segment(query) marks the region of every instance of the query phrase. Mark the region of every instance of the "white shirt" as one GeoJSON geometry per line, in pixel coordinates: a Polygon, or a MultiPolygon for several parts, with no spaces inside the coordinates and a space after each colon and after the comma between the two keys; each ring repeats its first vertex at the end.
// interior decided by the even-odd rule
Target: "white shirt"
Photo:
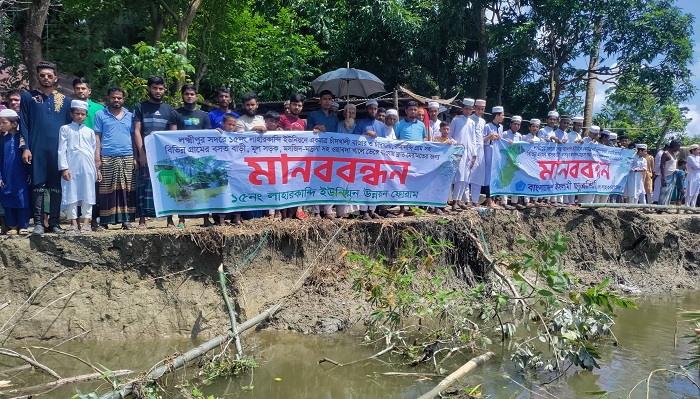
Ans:
{"type": "Polygon", "coordinates": [[[235,129],[237,133],[240,133],[252,131],[254,127],[265,127],[265,124],[263,116],[257,115],[252,117],[247,115],[243,115],[237,120],[235,129]]]}
{"type": "Polygon", "coordinates": [[[538,131],[537,137],[541,139],[543,141],[549,141],[550,139],[554,134],[554,129],[548,126],[545,126],[538,131]]]}

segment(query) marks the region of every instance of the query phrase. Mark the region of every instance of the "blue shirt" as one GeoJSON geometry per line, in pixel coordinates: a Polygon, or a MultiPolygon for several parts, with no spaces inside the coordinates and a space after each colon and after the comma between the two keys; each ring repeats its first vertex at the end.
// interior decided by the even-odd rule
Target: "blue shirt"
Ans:
{"type": "Polygon", "coordinates": [[[398,140],[415,141],[423,141],[423,139],[427,137],[427,134],[425,126],[423,122],[418,120],[413,122],[409,122],[405,120],[401,120],[395,124],[394,129],[395,134],[398,140]]]}
{"type": "Polygon", "coordinates": [[[108,156],[124,156],[133,155],[132,142],[132,113],[123,107],[123,114],[120,120],[118,119],[106,109],[100,110],[95,114],[94,123],[94,131],[101,135],[101,155],[108,156]]]}
{"type": "Polygon", "coordinates": [[[321,110],[317,110],[310,113],[307,118],[306,125],[308,130],[313,130],[313,127],[319,125],[323,125],[327,132],[338,132],[339,122],[338,117],[334,114],[329,112],[328,116],[321,110]]]}
{"type": "MultiPolygon", "coordinates": [[[[210,123],[210,127],[214,129],[218,128],[223,130],[224,128],[222,124],[224,116],[226,113],[221,111],[218,109],[214,109],[208,113],[210,123]]],[[[237,120],[240,116],[233,111],[229,110],[228,114],[233,115],[237,120]]]]}
{"type": "Polygon", "coordinates": [[[384,132],[384,124],[379,121],[375,119],[366,118],[357,122],[355,125],[352,133],[356,135],[362,135],[369,130],[374,131],[377,135],[379,137],[383,136],[384,132]]]}

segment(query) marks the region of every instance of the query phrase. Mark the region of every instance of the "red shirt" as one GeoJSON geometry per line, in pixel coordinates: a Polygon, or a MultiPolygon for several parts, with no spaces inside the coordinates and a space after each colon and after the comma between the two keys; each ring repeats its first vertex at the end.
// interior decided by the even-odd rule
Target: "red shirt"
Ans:
{"type": "Polygon", "coordinates": [[[306,130],[306,122],[295,115],[291,114],[285,114],[280,117],[279,125],[283,130],[290,131],[302,131],[306,130]]]}

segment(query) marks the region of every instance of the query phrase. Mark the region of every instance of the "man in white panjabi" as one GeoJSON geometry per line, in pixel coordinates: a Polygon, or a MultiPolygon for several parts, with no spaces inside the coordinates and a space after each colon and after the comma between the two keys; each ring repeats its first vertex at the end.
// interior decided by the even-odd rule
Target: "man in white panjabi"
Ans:
{"type": "Polygon", "coordinates": [[[694,144],[689,147],[690,154],[686,159],[687,162],[686,167],[687,171],[686,182],[686,196],[685,205],[689,207],[694,207],[699,193],[700,195],[700,147],[698,144],[694,144]]]}
{"type": "MultiPolygon", "coordinates": [[[[484,144],[484,161],[485,169],[483,186],[485,190],[486,199],[488,207],[499,207],[493,200],[490,191],[491,174],[493,167],[493,145],[500,140],[503,130],[502,124],[504,117],[504,108],[501,106],[496,106],[492,108],[492,122],[486,124],[483,130],[484,144]]],[[[501,197],[506,199],[501,205],[506,209],[515,209],[507,204],[507,199],[503,196],[501,197]]]]}
{"type": "Polygon", "coordinates": [[[581,134],[584,120],[584,117],[580,116],[575,116],[572,121],[572,129],[567,135],[567,143],[583,143],[583,139],[581,134]]]}
{"type": "Polygon", "coordinates": [[[555,127],[557,124],[559,117],[559,113],[555,110],[549,111],[547,117],[546,121],[547,125],[541,128],[538,132],[538,136],[542,141],[549,142],[555,142],[556,140],[554,136],[555,127]]]}
{"type": "Polygon", "coordinates": [[[101,175],[96,160],[97,143],[94,131],[83,123],[87,116],[88,103],[80,100],[71,100],[71,115],[73,122],[60,128],[59,133],[58,160],[58,167],[62,174],[62,209],[66,211],[67,217],[71,222],[71,226],[65,230],[69,233],[78,233],[77,214],[77,207],[81,206],[84,219],[81,232],[86,234],[92,232],[90,224],[92,217],[91,212],[96,200],[95,183],[101,180],[101,175]]]}
{"type": "Polygon", "coordinates": [[[653,185],[652,202],[658,203],[661,187],[661,179],[662,179],[660,171],[661,163],[661,159],[665,151],[668,151],[669,146],[667,141],[664,146],[662,150],[659,150],[655,156],[654,160],[653,181],[653,185]]]}
{"type": "Polygon", "coordinates": [[[644,189],[644,176],[647,170],[647,162],[645,157],[647,148],[647,144],[637,144],[636,146],[637,154],[633,158],[624,191],[624,196],[627,197],[627,203],[632,204],[646,204],[646,197],[644,189]]]}
{"type": "MultiPolygon", "coordinates": [[[[603,129],[600,134],[599,145],[609,146],[610,142],[610,136],[611,132],[605,129],[603,129]]],[[[610,194],[596,194],[595,199],[595,203],[608,203],[610,198],[610,194]]]]}
{"type": "MultiPolygon", "coordinates": [[[[509,144],[506,145],[511,145],[518,142],[523,142],[523,137],[519,130],[521,126],[522,121],[522,117],[519,115],[515,115],[511,117],[510,126],[508,130],[501,135],[501,139],[509,144]]],[[[511,196],[511,204],[515,206],[517,209],[521,209],[526,206],[519,204],[519,199],[522,197],[526,205],[529,204],[529,197],[526,196],[511,196]]],[[[503,204],[507,203],[507,196],[502,196],[501,200],[503,204]]]]}
{"type": "Polygon", "coordinates": [[[481,189],[484,183],[486,172],[486,166],[484,156],[484,148],[485,140],[483,135],[483,131],[486,123],[483,117],[485,111],[486,101],[482,99],[475,100],[474,114],[469,118],[465,128],[470,139],[474,144],[474,152],[473,150],[474,162],[469,175],[469,188],[471,195],[471,202],[475,207],[479,204],[481,189]]]}
{"type": "Polygon", "coordinates": [[[469,136],[466,127],[467,122],[472,113],[475,100],[468,98],[463,99],[462,115],[453,119],[450,125],[450,137],[459,145],[464,146],[464,152],[458,169],[455,175],[452,196],[453,202],[452,211],[460,211],[468,208],[464,203],[464,196],[468,194],[468,184],[469,174],[475,160],[475,156],[473,152],[474,145],[473,140],[469,136]]]}
{"type": "Polygon", "coordinates": [[[438,102],[429,102],[428,106],[429,126],[428,133],[432,142],[435,138],[440,136],[440,125],[442,121],[438,118],[440,105],[438,102]]]}

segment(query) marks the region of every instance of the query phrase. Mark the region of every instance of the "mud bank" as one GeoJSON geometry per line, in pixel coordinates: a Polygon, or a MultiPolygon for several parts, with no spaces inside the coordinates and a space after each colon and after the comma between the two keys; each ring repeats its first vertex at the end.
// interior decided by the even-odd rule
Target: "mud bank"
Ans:
{"type": "Polygon", "coordinates": [[[700,242],[700,217],[692,215],[647,215],[634,211],[605,209],[585,210],[542,208],[522,212],[500,211],[478,214],[472,210],[443,220],[433,216],[374,222],[344,221],[284,221],[257,220],[240,227],[205,229],[191,226],[181,231],[154,228],[141,232],[109,232],[86,236],[49,236],[0,240],[0,304],[11,301],[0,313],[0,344],[22,340],[112,339],[178,335],[205,338],[225,332],[229,324],[218,284],[216,269],[222,261],[227,268],[241,318],[245,320],[270,305],[283,302],[284,308],[266,327],[310,333],[331,333],[345,328],[358,318],[358,303],[353,299],[349,267],[340,255],[347,249],[373,255],[396,256],[403,243],[403,232],[409,228],[452,242],[455,249],[437,261],[456,265],[453,285],[465,287],[484,273],[488,264],[480,253],[481,232],[491,253],[520,250],[514,242],[521,234],[538,237],[558,230],[573,238],[564,262],[567,268],[579,276],[583,284],[593,284],[608,278],[622,287],[638,288],[642,293],[695,288],[699,280],[700,258],[695,254],[700,242]]]}

